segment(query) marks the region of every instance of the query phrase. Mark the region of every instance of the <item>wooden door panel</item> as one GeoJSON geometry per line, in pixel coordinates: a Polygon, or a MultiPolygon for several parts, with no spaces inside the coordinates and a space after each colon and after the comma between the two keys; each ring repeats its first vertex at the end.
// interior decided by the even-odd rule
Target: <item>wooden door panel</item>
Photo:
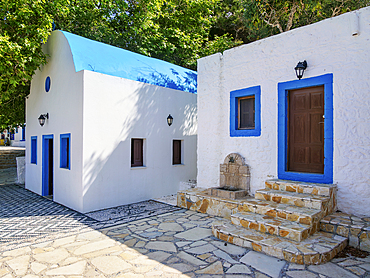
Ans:
{"type": "Polygon", "coordinates": [[[301,110],[305,110],[307,105],[306,102],[306,96],[303,94],[297,94],[295,95],[294,96],[294,103],[293,101],[294,106],[294,110],[297,111],[301,110]]]}
{"type": "Polygon", "coordinates": [[[288,162],[287,167],[288,171],[311,173],[323,173],[324,165],[324,121],[323,117],[324,113],[324,86],[319,86],[317,87],[313,87],[294,90],[289,91],[288,100],[288,162]]]}
{"type": "Polygon", "coordinates": [[[310,117],[310,139],[309,143],[317,143],[321,145],[322,145],[323,141],[323,122],[324,120],[321,113],[317,114],[311,114],[310,117]]]}
{"type": "Polygon", "coordinates": [[[318,93],[312,93],[310,94],[311,100],[311,109],[319,109],[323,108],[323,94],[320,92],[316,92],[318,93]]]}
{"type": "Polygon", "coordinates": [[[292,123],[294,127],[294,133],[292,134],[294,137],[294,142],[299,143],[305,143],[306,141],[306,126],[307,119],[306,115],[302,114],[295,114],[293,117],[293,123],[292,123]]]}

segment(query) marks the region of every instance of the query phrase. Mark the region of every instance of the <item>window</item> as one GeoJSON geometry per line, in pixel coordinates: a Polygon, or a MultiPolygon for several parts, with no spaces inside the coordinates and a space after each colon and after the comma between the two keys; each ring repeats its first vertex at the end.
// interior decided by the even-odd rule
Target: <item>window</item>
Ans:
{"type": "Polygon", "coordinates": [[[22,131],[22,137],[21,141],[25,141],[25,132],[26,126],[23,126],[22,131]]]}
{"type": "Polygon", "coordinates": [[[60,168],[70,169],[70,137],[71,137],[70,133],[66,134],[61,134],[60,137],[60,168]]]}
{"type": "Polygon", "coordinates": [[[181,140],[173,140],[173,155],[172,164],[174,165],[178,164],[182,164],[181,159],[181,140]]]}
{"type": "Polygon", "coordinates": [[[139,167],[144,165],[143,162],[143,139],[131,139],[131,167],[139,167]]]}
{"type": "Polygon", "coordinates": [[[238,129],[254,129],[255,127],[255,97],[254,95],[252,96],[238,98],[238,129]]]}
{"type": "Polygon", "coordinates": [[[253,87],[232,91],[230,93],[230,136],[233,137],[260,136],[261,134],[261,127],[260,104],[260,97],[261,91],[260,86],[253,87]]]}
{"type": "Polygon", "coordinates": [[[29,161],[33,164],[37,164],[37,136],[31,136],[31,161],[29,161]]]}

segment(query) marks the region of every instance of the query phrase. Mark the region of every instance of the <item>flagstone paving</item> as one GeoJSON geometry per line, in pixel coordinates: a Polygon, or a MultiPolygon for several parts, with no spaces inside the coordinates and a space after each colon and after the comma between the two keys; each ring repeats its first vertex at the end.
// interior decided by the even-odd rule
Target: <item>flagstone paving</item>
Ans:
{"type": "MultiPolygon", "coordinates": [[[[14,221],[14,231],[26,234],[29,228],[35,222],[43,234],[36,241],[28,240],[26,235],[11,246],[1,235],[0,240],[0,278],[22,277],[27,278],[43,277],[47,278],[122,277],[144,278],[149,277],[220,277],[229,278],[244,277],[267,278],[271,277],[286,278],[302,278],[353,277],[370,278],[370,256],[364,258],[350,257],[333,259],[331,263],[307,266],[294,264],[221,241],[212,235],[211,223],[221,218],[183,209],[144,218],[117,226],[102,229],[92,228],[87,225],[91,220],[83,215],[75,214],[72,223],[79,229],[58,230],[47,216],[51,216],[68,219],[66,214],[75,212],[41,197],[33,198],[33,194],[27,195],[25,189],[11,185],[10,188],[15,188],[13,199],[22,198],[22,194],[28,197],[12,204],[23,214],[15,214],[14,208],[4,206],[4,201],[0,201],[0,210],[4,211],[0,218],[0,224],[10,219],[14,221]],[[24,215],[27,211],[31,213],[43,213],[44,218],[37,219],[24,215]],[[44,211],[45,200],[49,205],[48,210],[44,211]],[[53,233],[52,238],[46,236],[53,233]]],[[[0,225],[0,234],[5,235],[4,226],[0,225]]]]}
{"type": "Polygon", "coordinates": [[[18,277],[32,278],[37,277],[56,277],[60,278],[75,277],[141,277],[223,277],[227,278],[242,277],[316,278],[333,277],[370,277],[370,256],[366,258],[359,258],[351,257],[334,259],[331,263],[307,266],[293,264],[244,248],[220,241],[211,234],[211,223],[219,218],[209,215],[181,209],[177,211],[150,217],[113,227],[97,230],[91,228],[87,231],[40,243],[34,244],[0,253],[0,276],[5,278],[18,277]]]}

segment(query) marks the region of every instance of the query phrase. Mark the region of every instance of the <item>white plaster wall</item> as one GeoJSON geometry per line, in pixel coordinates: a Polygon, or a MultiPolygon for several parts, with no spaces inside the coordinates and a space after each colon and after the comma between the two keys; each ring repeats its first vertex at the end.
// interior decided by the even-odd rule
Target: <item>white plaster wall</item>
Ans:
{"type": "Polygon", "coordinates": [[[83,212],[91,211],[135,202],[163,196],[177,192],[180,182],[196,178],[196,162],[197,107],[195,94],[170,89],[84,70],[84,101],[83,116],[84,120],[83,153],[83,212]],[[144,138],[144,161],[145,167],[131,168],[131,138],[144,138]],[[183,139],[184,166],[172,166],[172,139],[183,139]],[[167,117],[170,113],[174,118],[172,126],[167,125],[167,117]],[[102,135],[97,138],[96,134],[102,135]]]}
{"type": "Polygon", "coordinates": [[[44,51],[50,55],[48,63],[35,73],[31,85],[31,92],[26,102],[26,122],[27,126],[26,139],[26,188],[38,194],[42,194],[42,135],[54,134],[54,201],[80,211],[82,207],[82,93],[82,72],[75,73],[75,71],[70,48],[66,39],[60,31],[54,31],[47,42],[44,46],[44,51]],[[63,169],[59,168],[60,164],[60,134],[71,133],[71,170],[63,169]],[[30,140],[31,136],[37,136],[37,165],[30,163],[30,140]],[[42,128],[38,122],[38,116],[45,113],[49,113],[49,118],[42,128]],[[45,87],[45,80],[47,76],[51,76],[51,86],[50,91],[46,94],[45,87]]]}
{"type": "Polygon", "coordinates": [[[18,127],[18,132],[15,132],[14,135],[14,140],[11,140],[11,145],[15,147],[25,147],[25,141],[22,141],[22,132],[23,128],[22,127],[18,127]]]}
{"type": "Polygon", "coordinates": [[[299,61],[307,60],[308,66],[303,78],[318,76],[328,73],[333,73],[334,113],[334,181],[338,186],[338,208],[345,212],[360,215],[370,215],[370,174],[370,137],[368,133],[370,126],[370,7],[297,29],[235,48],[198,60],[198,186],[211,187],[219,185],[219,165],[230,152],[237,152],[244,156],[251,169],[251,192],[264,187],[264,181],[277,176],[277,83],[296,79],[294,68],[299,61]],[[249,87],[261,85],[261,137],[229,137],[230,91],[249,87]]]}

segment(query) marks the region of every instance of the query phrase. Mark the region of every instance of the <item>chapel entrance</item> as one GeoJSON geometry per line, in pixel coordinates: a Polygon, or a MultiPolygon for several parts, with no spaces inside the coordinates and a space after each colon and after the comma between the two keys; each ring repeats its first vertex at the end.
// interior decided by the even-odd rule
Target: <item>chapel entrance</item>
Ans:
{"type": "Polygon", "coordinates": [[[42,162],[42,195],[45,196],[49,196],[53,195],[53,163],[54,159],[53,152],[54,154],[53,141],[53,135],[44,135],[43,138],[43,144],[42,155],[43,153],[42,162]]]}
{"type": "Polygon", "coordinates": [[[287,128],[288,126],[287,170],[292,172],[313,173],[324,174],[324,86],[318,86],[316,87],[312,87],[293,90],[290,90],[288,96],[288,119],[287,128]]]}

